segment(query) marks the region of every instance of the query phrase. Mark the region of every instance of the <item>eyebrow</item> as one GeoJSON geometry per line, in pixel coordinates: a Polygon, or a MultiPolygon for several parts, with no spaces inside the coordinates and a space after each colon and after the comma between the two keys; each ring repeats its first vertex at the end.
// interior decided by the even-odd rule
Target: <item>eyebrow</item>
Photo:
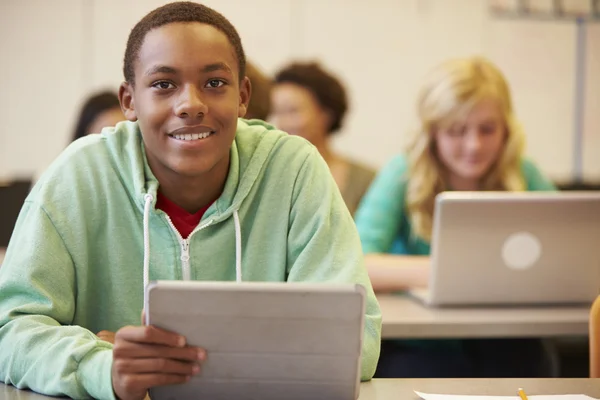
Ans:
{"type": "Polygon", "coordinates": [[[485,119],[480,122],[481,125],[492,124],[497,124],[502,121],[500,121],[495,117],[492,117],[485,119]]]}
{"type": "MultiPolygon", "coordinates": [[[[155,65],[147,70],[145,73],[146,76],[150,76],[161,73],[173,75],[179,73],[175,68],[164,65],[155,65]]],[[[227,72],[232,73],[231,68],[226,64],[222,62],[216,62],[218,63],[209,64],[203,67],[201,70],[202,73],[208,73],[218,71],[223,71],[227,72]]]]}
{"type": "Polygon", "coordinates": [[[147,70],[145,73],[146,76],[149,76],[160,73],[172,74],[176,74],[177,70],[171,67],[163,65],[155,65],[147,70]]]}
{"type": "Polygon", "coordinates": [[[201,71],[204,73],[214,72],[220,70],[232,73],[232,71],[230,67],[226,64],[222,62],[216,62],[218,63],[209,64],[204,67],[201,71]]]}

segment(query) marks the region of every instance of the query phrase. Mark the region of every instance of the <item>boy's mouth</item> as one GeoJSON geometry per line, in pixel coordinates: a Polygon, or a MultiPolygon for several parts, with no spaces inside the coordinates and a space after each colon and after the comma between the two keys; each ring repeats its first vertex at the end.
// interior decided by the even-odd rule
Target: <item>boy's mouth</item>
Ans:
{"type": "Polygon", "coordinates": [[[214,134],[216,132],[214,131],[206,131],[208,132],[189,133],[173,134],[169,134],[168,136],[175,139],[185,141],[191,141],[205,139],[214,134]]]}

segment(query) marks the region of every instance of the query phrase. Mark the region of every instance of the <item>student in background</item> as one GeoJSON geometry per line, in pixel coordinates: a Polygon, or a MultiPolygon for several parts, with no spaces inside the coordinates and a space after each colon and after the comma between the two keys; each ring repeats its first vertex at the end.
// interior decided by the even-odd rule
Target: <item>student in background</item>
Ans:
{"type": "Polygon", "coordinates": [[[92,133],[100,133],[102,128],[115,126],[119,122],[126,119],[122,112],[117,94],[109,91],[104,91],[92,95],[86,100],[81,109],[79,115],[76,125],[75,131],[72,137],[73,141],[92,133]]]}
{"type": "Polygon", "coordinates": [[[251,84],[251,97],[247,112],[244,118],[247,119],[258,119],[266,121],[270,113],[270,94],[272,86],[272,79],[265,74],[253,63],[247,61],[246,68],[246,75],[249,79],[251,84]]]}
{"type": "MultiPolygon", "coordinates": [[[[524,136],[514,114],[509,86],[500,71],[489,61],[478,57],[446,61],[430,73],[421,91],[417,105],[420,125],[407,153],[396,156],[381,170],[366,194],[355,216],[370,278],[376,292],[391,292],[426,286],[428,281],[430,245],[435,195],[447,190],[480,191],[487,190],[518,191],[555,190],[554,186],[524,154],[524,136]]],[[[540,374],[541,344],[536,340],[513,341],[499,340],[495,341],[408,341],[384,342],[377,376],[466,376],[493,375],[536,376],[540,374]],[[486,358],[486,364],[476,364],[486,358]]]]}
{"type": "Polygon", "coordinates": [[[333,152],[331,148],[331,136],[341,129],[348,106],[347,93],[339,80],[316,63],[294,63],[279,71],[275,77],[275,84],[271,93],[272,105],[271,119],[277,127],[291,134],[301,136],[310,141],[318,150],[327,163],[349,210],[353,215],[361,199],[376,174],[373,170],[361,164],[333,152]]]}
{"type": "MultiPolygon", "coordinates": [[[[103,91],[92,94],[88,97],[82,106],[78,114],[74,132],[72,133],[69,144],[76,140],[93,133],[100,133],[104,127],[113,127],[119,122],[124,121],[125,117],[120,106],[118,97],[116,93],[109,91],[103,91]]],[[[32,186],[38,181],[44,170],[38,170],[32,178],[32,186]]]]}
{"type": "Polygon", "coordinates": [[[258,121],[243,121],[250,96],[250,82],[245,76],[245,55],[238,32],[224,16],[196,2],[173,2],[152,11],[134,26],[127,42],[124,60],[124,79],[119,92],[120,103],[128,121],[73,142],[50,167],[36,185],[21,212],[0,273],[0,380],[45,394],[82,398],[142,400],[151,386],[184,383],[200,372],[203,361],[212,356],[206,350],[185,345],[185,338],[152,326],[139,326],[146,283],[155,280],[331,282],[360,284],[367,290],[361,376],[364,381],[373,377],[380,348],[381,314],[366,272],[355,223],[347,210],[325,162],[311,144],[258,121]],[[115,332],[114,344],[101,339],[95,334],[101,331],[115,332]]]}

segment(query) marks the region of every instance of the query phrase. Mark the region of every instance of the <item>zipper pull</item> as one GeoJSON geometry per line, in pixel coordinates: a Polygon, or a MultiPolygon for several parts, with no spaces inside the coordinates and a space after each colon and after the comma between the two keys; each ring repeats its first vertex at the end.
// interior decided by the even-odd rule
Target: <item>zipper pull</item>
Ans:
{"type": "Polygon", "coordinates": [[[187,239],[184,239],[181,244],[181,250],[182,250],[180,259],[184,262],[188,262],[190,258],[189,251],[189,243],[187,239]]]}
{"type": "Polygon", "coordinates": [[[190,280],[191,275],[190,266],[189,241],[186,239],[181,242],[181,248],[182,250],[180,258],[182,262],[182,277],[184,281],[190,280]]]}

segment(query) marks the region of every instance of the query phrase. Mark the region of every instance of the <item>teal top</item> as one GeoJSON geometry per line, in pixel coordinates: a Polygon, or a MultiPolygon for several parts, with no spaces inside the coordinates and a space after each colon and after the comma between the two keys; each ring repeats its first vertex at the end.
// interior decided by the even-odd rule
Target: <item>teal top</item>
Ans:
{"type": "MultiPolygon", "coordinates": [[[[382,253],[402,255],[430,255],[430,243],[414,234],[406,208],[406,191],[408,179],[408,163],[405,156],[400,155],[393,158],[378,174],[360,203],[355,215],[355,219],[364,253],[382,253]]],[[[530,160],[522,159],[521,169],[528,191],[553,191],[557,188],[530,160]]],[[[427,347],[453,347],[458,350],[462,347],[459,340],[403,340],[404,344],[412,346],[427,347]]]]}
{"type": "MultiPolygon", "coordinates": [[[[378,174],[363,198],[355,216],[355,220],[359,233],[364,254],[375,253],[383,253],[403,255],[430,255],[430,243],[414,234],[412,228],[406,208],[406,191],[408,179],[408,163],[405,156],[400,155],[393,158],[378,174]]],[[[554,191],[557,187],[529,160],[523,159],[521,169],[528,191],[554,191]]]]}

